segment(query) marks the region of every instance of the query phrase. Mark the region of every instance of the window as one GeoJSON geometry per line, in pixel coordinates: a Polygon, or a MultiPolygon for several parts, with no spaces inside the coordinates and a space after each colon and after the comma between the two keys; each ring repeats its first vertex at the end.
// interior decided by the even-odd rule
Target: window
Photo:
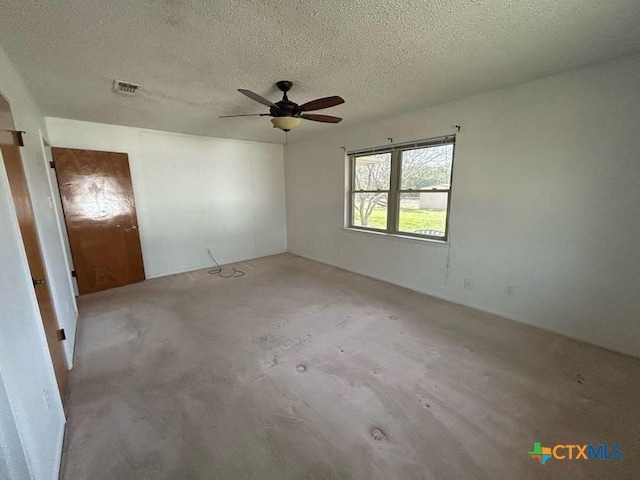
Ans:
{"type": "Polygon", "coordinates": [[[349,226],[359,229],[441,240],[446,240],[448,236],[448,223],[455,135],[434,139],[353,152],[349,153],[350,169],[350,185],[349,226]]]}

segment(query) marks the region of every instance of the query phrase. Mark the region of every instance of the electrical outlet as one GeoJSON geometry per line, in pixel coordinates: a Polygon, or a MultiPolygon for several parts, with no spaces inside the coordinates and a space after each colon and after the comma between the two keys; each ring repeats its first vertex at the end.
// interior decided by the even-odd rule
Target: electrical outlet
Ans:
{"type": "Polygon", "coordinates": [[[505,294],[508,295],[514,295],[515,291],[515,287],[512,285],[507,285],[505,288],[505,294]]]}
{"type": "Polygon", "coordinates": [[[473,284],[471,279],[469,278],[465,278],[464,281],[464,288],[467,290],[473,290],[473,284]]]}
{"type": "Polygon", "coordinates": [[[46,405],[48,410],[51,410],[51,406],[50,399],[48,392],[46,388],[43,388],[42,392],[44,401],[46,405]]]}

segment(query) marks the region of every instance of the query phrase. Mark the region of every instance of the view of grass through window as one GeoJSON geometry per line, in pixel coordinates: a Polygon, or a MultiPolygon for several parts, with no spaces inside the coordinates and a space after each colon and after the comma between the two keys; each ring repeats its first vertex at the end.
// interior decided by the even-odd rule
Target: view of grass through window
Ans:
{"type": "Polygon", "coordinates": [[[392,167],[392,152],[355,157],[353,173],[354,191],[352,198],[352,225],[361,227],[436,237],[445,237],[453,151],[453,144],[447,144],[402,150],[397,153],[396,166],[392,167]],[[387,224],[391,210],[388,203],[390,196],[397,199],[397,226],[387,224]],[[392,168],[398,169],[399,185],[395,195],[390,195],[394,191],[390,181],[392,168]]]}
{"type": "MultiPolygon", "coordinates": [[[[446,210],[440,210],[420,209],[419,206],[410,206],[400,209],[399,224],[399,230],[406,232],[415,232],[421,230],[432,230],[444,233],[446,222],[446,210]]],[[[383,229],[387,228],[387,207],[375,206],[368,218],[366,226],[370,228],[383,229]]],[[[357,208],[354,214],[354,225],[362,225],[357,208]]]]}

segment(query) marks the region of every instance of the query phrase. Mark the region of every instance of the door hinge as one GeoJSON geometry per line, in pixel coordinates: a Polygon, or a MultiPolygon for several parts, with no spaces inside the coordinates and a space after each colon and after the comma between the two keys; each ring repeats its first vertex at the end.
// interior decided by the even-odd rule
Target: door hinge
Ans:
{"type": "Polygon", "coordinates": [[[53,161],[51,161],[49,162],[50,168],[54,169],[56,168],[55,166],[55,162],[53,161]]]}
{"type": "Polygon", "coordinates": [[[64,328],[57,330],[57,336],[59,341],[63,341],[66,340],[66,334],[64,328]]]}
{"type": "Polygon", "coordinates": [[[71,276],[75,278],[77,277],[77,274],[75,270],[72,270],[71,272],[71,276]]]}
{"type": "Polygon", "coordinates": [[[46,279],[38,279],[32,278],[33,285],[34,287],[38,285],[46,284],[46,279]]]}

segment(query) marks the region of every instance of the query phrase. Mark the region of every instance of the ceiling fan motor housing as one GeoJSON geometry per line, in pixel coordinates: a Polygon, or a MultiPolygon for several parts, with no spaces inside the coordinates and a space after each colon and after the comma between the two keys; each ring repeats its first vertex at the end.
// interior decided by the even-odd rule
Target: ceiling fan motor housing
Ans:
{"type": "Polygon", "coordinates": [[[298,105],[292,102],[287,99],[284,99],[275,103],[276,107],[270,107],[270,114],[275,117],[290,116],[299,116],[301,112],[298,105]]]}
{"type": "Polygon", "coordinates": [[[301,111],[298,105],[287,98],[287,93],[292,87],[293,83],[290,81],[277,81],[276,85],[283,93],[283,99],[280,101],[275,103],[275,107],[270,107],[270,114],[274,117],[296,117],[300,115],[301,111]]]}

